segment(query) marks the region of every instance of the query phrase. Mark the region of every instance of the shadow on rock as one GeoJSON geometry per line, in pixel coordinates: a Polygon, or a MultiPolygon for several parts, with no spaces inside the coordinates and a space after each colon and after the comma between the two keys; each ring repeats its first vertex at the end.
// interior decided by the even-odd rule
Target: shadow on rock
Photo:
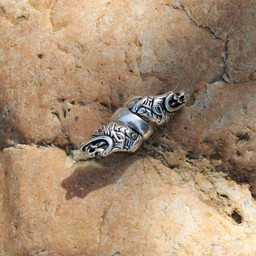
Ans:
{"type": "Polygon", "coordinates": [[[83,198],[91,192],[116,182],[120,179],[122,175],[132,162],[134,162],[137,158],[137,156],[133,156],[129,154],[121,153],[119,154],[115,154],[104,159],[96,160],[92,160],[87,162],[82,166],[78,166],[70,176],[66,178],[61,182],[61,186],[66,190],[66,199],[69,200],[75,197],[83,198]]]}

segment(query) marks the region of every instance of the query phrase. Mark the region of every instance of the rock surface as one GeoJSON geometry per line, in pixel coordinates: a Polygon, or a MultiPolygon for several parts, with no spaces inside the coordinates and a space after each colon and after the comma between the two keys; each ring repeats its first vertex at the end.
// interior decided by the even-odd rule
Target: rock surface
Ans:
{"type": "MultiPolygon", "coordinates": [[[[186,108],[177,115],[173,122],[166,124],[164,128],[159,130],[158,136],[153,138],[154,143],[158,148],[163,143],[173,144],[173,149],[180,152],[183,151],[182,157],[186,156],[194,158],[199,158],[203,156],[211,160],[221,160],[221,164],[218,166],[219,170],[229,172],[232,177],[240,182],[251,182],[254,193],[256,192],[252,185],[256,183],[256,114],[256,83],[252,82],[245,84],[228,85],[222,82],[217,82],[210,85],[203,84],[198,86],[193,97],[186,108]],[[166,138],[165,134],[168,134],[168,138],[166,138]]],[[[168,152],[164,154],[169,164],[173,165],[175,160],[172,157],[168,158],[168,152]]]]}
{"type": "Polygon", "coordinates": [[[0,0],[0,205],[0,256],[54,255],[96,256],[133,255],[256,255],[255,239],[256,195],[256,102],[256,46],[255,42],[256,1],[197,0],[117,1],[51,0],[0,0]],[[156,130],[154,134],[135,155],[117,154],[101,161],[73,162],[69,152],[74,149],[102,124],[107,123],[113,112],[133,96],[163,93],[169,90],[185,90],[190,96],[187,106],[168,123],[156,130]]]}
{"type": "Polygon", "coordinates": [[[117,2],[103,1],[86,1],[80,0],[75,3],[68,1],[35,1],[20,1],[14,4],[9,1],[1,1],[2,16],[0,21],[1,47],[1,74],[2,87],[0,99],[2,111],[2,117],[5,123],[1,131],[1,147],[11,146],[20,143],[53,143],[62,146],[69,144],[79,144],[101,123],[107,122],[113,110],[119,107],[132,96],[140,94],[154,94],[166,91],[174,88],[193,91],[193,86],[199,81],[211,82],[222,77],[224,70],[223,54],[225,46],[224,42],[213,37],[211,33],[197,26],[186,16],[185,12],[173,8],[171,4],[166,5],[160,1],[117,2]]]}
{"type": "Polygon", "coordinates": [[[166,166],[160,161],[153,158],[141,155],[134,155],[124,160],[123,154],[98,162],[92,161],[74,164],[72,160],[61,150],[56,148],[41,148],[26,146],[21,149],[5,149],[1,155],[2,168],[6,171],[4,176],[3,209],[4,219],[3,228],[6,232],[4,239],[4,255],[143,255],[209,255],[253,255],[256,249],[255,241],[256,237],[256,206],[247,185],[239,186],[233,181],[228,181],[222,173],[212,172],[210,162],[205,159],[199,162],[183,162],[182,166],[172,169],[166,166]]]}

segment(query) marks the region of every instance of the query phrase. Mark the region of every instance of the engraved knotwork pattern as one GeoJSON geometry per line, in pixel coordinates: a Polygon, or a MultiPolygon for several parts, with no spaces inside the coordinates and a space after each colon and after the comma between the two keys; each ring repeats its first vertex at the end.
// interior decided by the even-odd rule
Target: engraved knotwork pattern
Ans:
{"type": "Polygon", "coordinates": [[[173,116],[174,112],[184,105],[185,101],[184,94],[183,92],[179,93],[169,92],[167,93],[162,95],[156,96],[147,96],[142,98],[138,98],[134,100],[127,104],[130,108],[131,112],[132,112],[152,122],[154,122],[160,125],[164,123],[169,120],[170,117],[173,116]]]}
{"type": "Polygon", "coordinates": [[[166,109],[164,107],[164,98],[156,98],[148,96],[138,100],[134,106],[131,110],[132,112],[144,117],[148,118],[150,121],[155,122],[159,124],[166,122],[170,117],[170,115],[166,109]]]}
{"type": "Polygon", "coordinates": [[[129,101],[126,106],[125,111],[117,112],[113,116],[113,121],[94,132],[91,138],[81,146],[81,150],[84,151],[88,158],[100,157],[104,157],[114,152],[126,151],[127,152],[135,152],[140,146],[144,140],[150,136],[152,132],[152,128],[148,123],[151,121],[160,125],[166,122],[174,113],[176,111],[185,105],[185,93],[183,92],[175,93],[170,91],[162,95],[156,96],[137,97],[129,101]]]}
{"type": "Polygon", "coordinates": [[[120,124],[112,122],[107,125],[103,126],[94,133],[92,137],[87,143],[82,146],[82,150],[88,154],[88,157],[105,156],[112,152],[125,151],[129,151],[133,152],[141,145],[142,141],[142,136],[127,126],[120,123],[120,124]]]}

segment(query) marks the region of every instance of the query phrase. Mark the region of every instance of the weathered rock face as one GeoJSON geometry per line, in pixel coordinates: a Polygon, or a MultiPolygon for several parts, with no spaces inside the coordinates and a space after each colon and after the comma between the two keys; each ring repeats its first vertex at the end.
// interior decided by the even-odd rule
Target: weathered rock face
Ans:
{"type": "Polygon", "coordinates": [[[2,152],[1,157],[2,168],[6,171],[4,177],[3,206],[5,238],[4,255],[140,255],[207,255],[253,255],[256,249],[255,241],[256,235],[256,206],[247,186],[239,186],[233,181],[229,181],[220,173],[212,172],[208,160],[203,160],[199,163],[186,162],[179,168],[170,169],[157,160],[150,157],[132,155],[124,160],[124,155],[120,154],[97,163],[93,161],[72,165],[72,161],[63,151],[56,148],[45,149],[27,146],[22,149],[7,149],[2,152]]]}
{"type": "Polygon", "coordinates": [[[256,91],[255,72],[256,68],[255,45],[256,2],[252,0],[244,1],[207,0],[107,1],[92,1],[22,0],[16,1],[0,0],[0,205],[0,256],[55,255],[153,255],[256,255],[255,245],[256,191],[256,136],[256,91]],[[100,161],[74,162],[63,149],[75,148],[102,124],[107,123],[113,112],[133,96],[163,93],[169,90],[185,90],[190,96],[187,106],[169,122],[155,131],[154,136],[139,149],[136,155],[117,154],[100,161]]]}
{"type": "Polygon", "coordinates": [[[147,94],[167,91],[175,87],[185,90],[193,91],[193,85],[202,80],[208,82],[221,78],[224,71],[223,54],[225,46],[224,42],[213,37],[211,33],[196,26],[192,21],[188,19],[183,11],[175,10],[171,5],[166,5],[158,1],[121,2],[97,1],[86,1],[80,0],[75,3],[68,1],[47,1],[43,4],[37,1],[24,1],[14,4],[9,1],[2,1],[1,34],[1,64],[3,68],[1,74],[2,87],[1,94],[2,117],[5,123],[2,132],[1,146],[4,147],[18,143],[54,143],[62,146],[70,143],[75,144],[81,143],[99,124],[107,121],[113,110],[121,106],[129,97],[140,94],[147,94]]]}
{"type": "Polygon", "coordinates": [[[204,28],[214,35],[217,38],[225,42],[225,58],[226,62],[224,79],[233,82],[246,82],[250,80],[255,80],[256,60],[255,54],[256,46],[253,42],[255,39],[255,29],[254,25],[256,21],[255,13],[256,5],[256,1],[240,1],[210,0],[178,0],[173,2],[175,7],[184,10],[189,18],[194,21],[197,26],[204,28]]]}
{"type": "MultiPolygon", "coordinates": [[[[160,130],[158,136],[154,138],[154,143],[161,144],[161,140],[165,143],[174,144],[174,149],[180,148],[183,154],[180,158],[187,154],[194,154],[193,158],[200,158],[200,155],[212,160],[222,160],[221,169],[229,171],[233,177],[242,182],[249,182],[254,183],[256,180],[256,119],[255,115],[256,111],[256,84],[252,83],[233,85],[228,85],[222,82],[218,82],[210,85],[199,85],[193,97],[186,108],[171,122],[165,125],[164,129],[160,130]],[[167,140],[165,134],[170,134],[167,140]],[[177,141],[180,143],[177,147],[177,141]]],[[[171,166],[173,163],[173,158],[165,157],[171,166]]]]}

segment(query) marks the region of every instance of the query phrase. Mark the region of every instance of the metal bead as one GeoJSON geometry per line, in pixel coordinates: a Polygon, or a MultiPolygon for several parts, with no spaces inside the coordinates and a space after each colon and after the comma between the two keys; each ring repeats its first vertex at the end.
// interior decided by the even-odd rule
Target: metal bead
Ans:
{"type": "Polygon", "coordinates": [[[112,122],[107,125],[103,126],[94,133],[91,139],[81,146],[81,150],[85,153],[88,158],[101,157],[105,157],[114,152],[127,151],[131,152],[135,152],[139,148],[142,143],[143,137],[128,126],[119,122],[112,122]]]}
{"type": "Polygon", "coordinates": [[[145,140],[149,138],[154,131],[148,122],[152,122],[160,125],[168,121],[174,114],[174,113],[185,105],[186,100],[184,92],[175,93],[170,91],[164,94],[157,96],[136,97],[132,99],[126,104],[126,108],[122,108],[116,111],[112,117],[112,122],[95,131],[90,140],[81,145],[81,149],[88,158],[101,157],[105,157],[114,152],[135,152],[145,140]]]}
{"type": "Polygon", "coordinates": [[[112,117],[112,120],[115,121],[119,121],[125,124],[130,127],[135,131],[141,135],[142,135],[145,141],[147,139],[152,135],[153,131],[152,127],[145,121],[137,115],[136,115],[129,110],[125,108],[120,108],[122,109],[117,110],[112,117]]]}

